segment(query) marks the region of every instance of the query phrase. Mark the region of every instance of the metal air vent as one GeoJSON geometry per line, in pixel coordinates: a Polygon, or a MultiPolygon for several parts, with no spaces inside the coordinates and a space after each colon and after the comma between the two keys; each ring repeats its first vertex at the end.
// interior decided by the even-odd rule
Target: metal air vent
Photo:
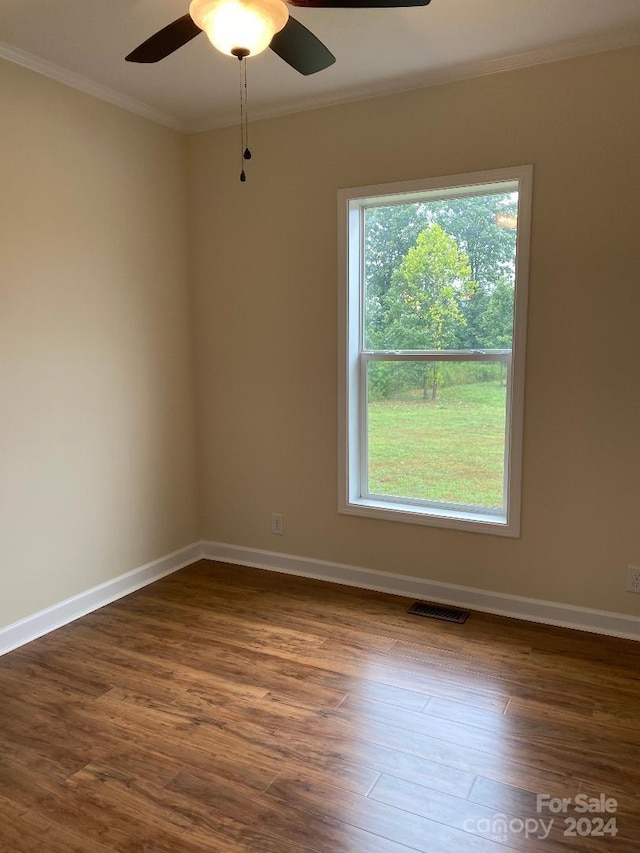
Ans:
{"type": "Polygon", "coordinates": [[[470,615],[469,611],[460,610],[442,605],[422,602],[416,602],[406,611],[410,614],[461,624],[465,622],[470,615]]]}

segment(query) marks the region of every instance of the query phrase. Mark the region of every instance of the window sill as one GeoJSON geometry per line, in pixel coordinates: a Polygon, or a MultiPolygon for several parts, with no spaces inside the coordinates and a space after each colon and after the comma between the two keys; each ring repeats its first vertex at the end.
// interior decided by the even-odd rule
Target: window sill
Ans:
{"type": "Polygon", "coordinates": [[[339,513],[402,523],[407,523],[515,538],[519,537],[519,530],[515,524],[509,524],[505,516],[499,513],[493,514],[480,511],[412,505],[374,498],[357,498],[341,503],[339,513]]]}

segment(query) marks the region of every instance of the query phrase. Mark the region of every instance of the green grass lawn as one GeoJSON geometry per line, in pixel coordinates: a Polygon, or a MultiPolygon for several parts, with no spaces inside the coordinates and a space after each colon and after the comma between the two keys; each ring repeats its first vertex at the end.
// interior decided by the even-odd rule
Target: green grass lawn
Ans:
{"type": "Polygon", "coordinates": [[[441,388],[436,403],[422,399],[421,392],[407,392],[403,398],[369,402],[369,490],[373,493],[498,508],[503,506],[503,483],[506,389],[498,380],[441,388]]]}

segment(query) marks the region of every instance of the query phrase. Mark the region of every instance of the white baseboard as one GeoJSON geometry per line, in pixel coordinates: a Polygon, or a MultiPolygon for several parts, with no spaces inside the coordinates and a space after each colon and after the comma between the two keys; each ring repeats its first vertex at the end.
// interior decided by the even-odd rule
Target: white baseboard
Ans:
{"type": "Polygon", "coordinates": [[[202,543],[195,543],[140,567],[61,602],[12,624],[0,630],[0,656],[77,619],[141,588],[194,562],[203,556],[202,543]]]}
{"type": "Polygon", "coordinates": [[[131,593],[203,558],[242,565],[414,598],[428,600],[519,619],[640,641],[640,617],[511,595],[315,559],[215,542],[195,543],[52,606],[0,630],[0,656],[131,593]]]}
{"type": "Polygon", "coordinates": [[[401,575],[326,561],[215,542],[202,542],[202,557],[210,559],[321,580],[408,597],[428,600],[519,619],[640,641],[640,617],[613,612],[596,610],[565,604],[534,599],[401,575]]]}

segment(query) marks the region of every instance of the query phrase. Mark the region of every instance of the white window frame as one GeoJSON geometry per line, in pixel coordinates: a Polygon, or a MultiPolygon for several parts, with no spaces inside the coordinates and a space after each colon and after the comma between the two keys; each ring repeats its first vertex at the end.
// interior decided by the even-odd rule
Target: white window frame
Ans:
{"type": "Polygon", "coordinates": [[[339,374],[339,513],[514,537],[520,534],[522,452],[527,303],[533,166],[519,167],[403,182],[338,190],[339,374]],[[364,349],[364,209],[376,204],[387,205],[509,191],[516,182],[518,193],[518,224],[516,248],[514,329],[512,350],[400,352],[371,352],[364,349]],[[505,511],[367,494],[367,364],[376,360],[417,361],[447,360],[451,361],[503,361],[507,366],[507,418],[505,442],[505,511]]]}

